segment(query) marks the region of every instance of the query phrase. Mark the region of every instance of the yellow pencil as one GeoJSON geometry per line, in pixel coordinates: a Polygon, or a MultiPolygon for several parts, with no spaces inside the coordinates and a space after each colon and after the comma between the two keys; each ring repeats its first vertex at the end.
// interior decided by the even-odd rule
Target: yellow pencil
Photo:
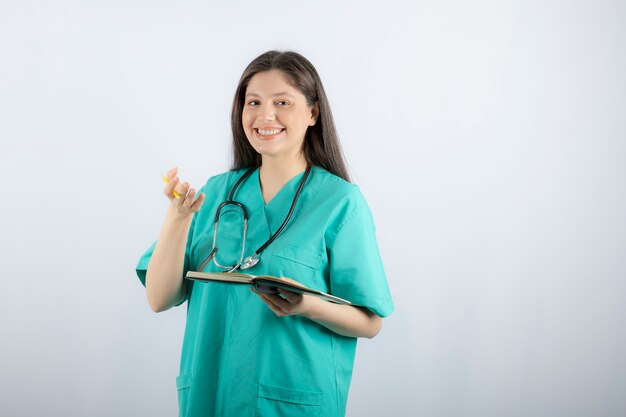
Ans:
{"type": "MultiPolygon", "coordinates": [[[[179,193],[178,194],[175,190],[172,192],[173,196],[177,199],[180,199],[181,197],[179,193]]],[[[165,176],[162,177],[164,183],[169,184],[169,179],[165,176]]]]}

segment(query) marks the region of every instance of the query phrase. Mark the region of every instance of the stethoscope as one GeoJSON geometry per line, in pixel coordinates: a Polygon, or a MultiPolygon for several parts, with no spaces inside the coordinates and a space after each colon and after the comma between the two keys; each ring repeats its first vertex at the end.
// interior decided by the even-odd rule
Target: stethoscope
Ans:
{"type": "Polygon", "coordinates": [[[245,206],[241,203],[234,200],[234,195],[237,189],[258,167],[252,167],[245,172],[232,187],[227,200],[221,203],[217,208],[214,220],[214,228],[212,250],[205,260],[199,266],[198,271],[203,271],[204,267],[212,260],[217,267],[232,272],[238,269],[244,270],[255,266],[260,260],[260,254],[265,249],[279,236],[288,223],[293,213],[295,206],[310,172],[311,168],[308,166],[299,184],[288,213],[279,228],[271,235],[269,239],[252,254],[244,259],[248,220],[248,212],[245,206]],[[235,206],[241,209],[243,220],[242,243],[241,253],[238,262],[234,265],[228,266],[219,264],[216,258],[218,250],[216,246],[216,240],[220,215],[222,210],[228,206],[235,206]]]}

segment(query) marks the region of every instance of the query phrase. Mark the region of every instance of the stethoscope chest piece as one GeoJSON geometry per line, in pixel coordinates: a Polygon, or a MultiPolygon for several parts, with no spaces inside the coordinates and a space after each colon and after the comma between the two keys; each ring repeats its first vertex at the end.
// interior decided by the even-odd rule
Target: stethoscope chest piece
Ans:
{"type": "Polygon", "coordinates": [[[260,261],[260,257],[257,255],[253,255],[255,256],[250,256],[246,257],[240,267],[243,270],[248,269],[254,266],[260,261]]]}

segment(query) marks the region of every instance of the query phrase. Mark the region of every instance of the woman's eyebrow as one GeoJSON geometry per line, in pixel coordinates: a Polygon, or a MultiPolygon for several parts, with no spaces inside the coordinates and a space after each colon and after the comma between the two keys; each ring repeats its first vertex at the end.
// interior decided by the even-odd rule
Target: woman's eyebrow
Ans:
{"type": "MultiPolygon", "coordinates": [[[[286,95],[292,97],[294,100],[295,98],[294,96],[287,92],[279,92],[281,93],[272,94],[272,97],[282,96],[286,95]]],[[[256,93],[248,93],[247,92],[246,97],[251,96],[256,97],[260,97],[262,96],[256,93]]]]}
{"type": "Polygon", "coordinates": [[[282,92],[280,93],[274,94],[273,97],[280,96],[289,96],[295,99],[295,97],[289,93],[287,92],[282,92]]]}

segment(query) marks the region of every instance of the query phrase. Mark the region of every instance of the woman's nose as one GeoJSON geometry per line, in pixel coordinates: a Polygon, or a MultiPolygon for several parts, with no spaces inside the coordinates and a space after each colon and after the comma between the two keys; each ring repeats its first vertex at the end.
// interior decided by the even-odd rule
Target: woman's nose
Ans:
{"type": "Polygon", "coordinates": [[[274,109],[272,106],[264,105],[266,106],[262,106],[259,116],[262,120],[274,120],[275,118],[275,114],[274,109]]]}

